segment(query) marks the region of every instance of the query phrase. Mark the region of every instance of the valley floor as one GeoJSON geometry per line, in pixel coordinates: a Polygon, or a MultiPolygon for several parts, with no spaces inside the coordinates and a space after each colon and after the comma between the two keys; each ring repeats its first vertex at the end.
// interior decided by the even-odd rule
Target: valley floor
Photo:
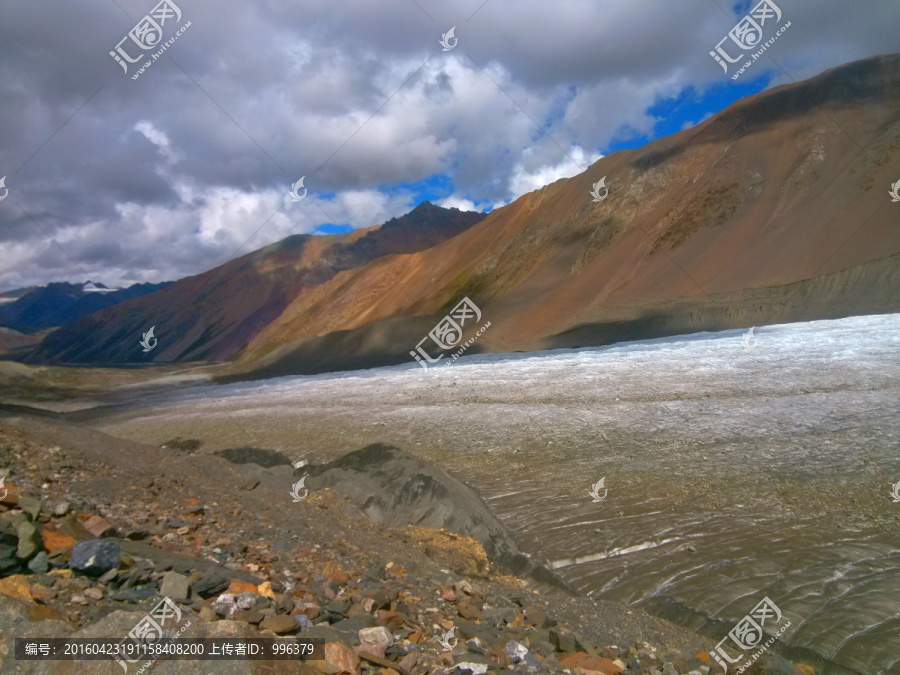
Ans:
{"type": "Polygon", "coordinates": [[[157,447],[175,437],[200,440],[199,453],[244,446],[278,449],[295,460],[328,460],[373,442],[388,442],[454,472],[479,491],[527,551],[593,597],[641,607],[718,640],[765,596],[775,602],[793,625],[771,649],[833,673],[890,673],[900,664],[900,577],[896,574],[900,505],[891,501],[891,486],[900,479],[900,314],[762,327],[748,340],[738,331],[677,337],[607,347],[525,354],[475,356],[427,371],[415,364],[349,373],[292,377],[217,386],[206,383],[181,391],[130,396],[127,406],[79,413],[75,420],[118,438],[157,447]],[[605,498],[595,503],[588,490],[603,477],[605,498]]]}

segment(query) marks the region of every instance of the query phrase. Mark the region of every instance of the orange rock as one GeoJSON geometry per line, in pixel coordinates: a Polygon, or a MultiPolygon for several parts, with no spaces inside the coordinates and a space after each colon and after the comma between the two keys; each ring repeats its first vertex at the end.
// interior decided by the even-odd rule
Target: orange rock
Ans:
{"type": "Polygon", "coordinates": [[[575,667],[584,659],[588,658],[588,654],[584,652],[575,652],[577,653],[567,654],[559,659],[560,666],[565,667],[575,667]]]}
{"type": "Polygon", "coordinates": [[[295,607],[290,613],[295,616],[301,614],[306,615],[311,621],[317,619],[320,613],[320,607],[314,603],[304,603],[295,607]]]}
{"type": "Polygon", "coordinates": [[[409,641],[418,644],[422,637],[422,634],[419,632],[412,632],[407,638],[409,641]]]}
{"type": "Polygon", "coordinates": [[[115,529],[102,517],[96,515],[92,515],[83,522],[84,528],[95,537],[99,538],[110,535],[115,533],[115,529]]]}
{"type": "Polygon", "coordinates": [[[37,604],[28,605],[28,617],[29,621],[36,622],[47,620],[56,620],[65,621],[67,620],[66,616],[57,610],[48,606],[37,604]]]}
{"type": "Polygon", "coordinates": [[[236,595],[244,592],[257,593],[258,589],[257,585],[250,582],[246,582],[235,579],[232,579],[228,588],[227,593],[236,595]]]}
{"type": "Polygon", "coordinates": [[[0,489],[0,495],[4,496],[0,499],[0,503],[12,508],[18,504],[19,492],[18,487],[12,483],[5,483],[3,489],[0,489]],[[4,489],[7,493],[4,495],[4,489]]]}
{"type": "Polygon", "coordinates": [[[402,628],[404,624],[404,619],[402,615],[396,612],[385,610],[377,610],[375,614],[377,619],[387,625],[388,628],[392,630],[398,630],[402,628]]]}
{"type": "Polygon", "coordinates": [[[590,656],[580,661],[575,668],[576,675],[621,675],[622,669],[611,660],[607,658],[598,656],[590,656]]]}
{"type": "Polygon", "coordinates": [[[50,588],[35,583],[30,590],[32,596],[35,601],[44,602],[51,600],[57,596],[57,592],[50,588]]]}
{"type": "Polygon", "coordinates": [[[391,668],[381,668],[379,671],[379,675],[399,675],[401,674],[397,671],[391,668]]]}
{"type": "Polygon", "coordinates": [[[28,602],[33,602],[33,598],[30,589],[30,585],[24,575],[18,574],[0,579],[0,594],[19,599],[28,602]]]}
{"type": "Polygon", "coordinates": [[[53,553],[62,549],[74,546],[76,542],[75,538],[61,533],[44,529],[41,533],[44,547],[48,553],[53,553]]]}
{"type": "Polygon", "coordinates": [[[270,581],[266,581],[259,585],[256,591],[260,596],[275,600],[275,595],[270,581]]]}
{"type": "Polygon", "coordinates": [[[324,660],[336,667],[339,668],[339,675],[360,675],[361,670],[360,665],[360,660],[356,653],[351,648],[344,644],[339,642],[331,642],[325,644],[323,648],[324,660]]]}

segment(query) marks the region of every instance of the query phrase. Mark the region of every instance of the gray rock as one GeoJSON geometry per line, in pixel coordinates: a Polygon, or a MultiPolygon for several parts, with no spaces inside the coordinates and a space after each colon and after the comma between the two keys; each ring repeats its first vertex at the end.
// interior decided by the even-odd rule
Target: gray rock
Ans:
{"type": "Polygon", "coordinates": [[[351,635],[353,640],[358,640],[358,634],[360,630],[376,626],[377,622],[374,617],[366,616],[361,616],[342,620],[331,625],[334,629],[351,635]]]}
{"type": "Polygon", "coordinates": [[[30,516],[32,520],[36,520],[40,514],[42,503],[40,499],[26,496],[20,496],[18,502],[18,507],[22,509],[22,511],[30,516]]]}
{"type": "Polygon", "coordinates": [[[109,583],[118,576],[118,570],[112,569],[99,577],[98,581],[102,583],[109,583]]]}
{"type": "Polygon", "coordinates": [[[27,560],[31,558],[43,549],[43,543],[37,527],[27,518],[23,516],[19,516],[14,522],[18,540],[16,556],[23,560],[27,560]]]}
{"type": "Polygon", "coordinates": [[[188,578],[185,576],[176,572],[171,571],[164,574],[160,588],[160,595],[171,599],[175,601],[187,602],[190,592],[188,578]]]}
{"type": "Polygon", "coordinates": [[[394,638],[391,632],[386,628],[382,626],[360,629],[358,633],[359,639],[361,643],[367,643],[382,646],[386,648],[391,646],[394,642],[394,638]]]}
{"type": "Polygon", "coordinates": [[[351,604],[349,601],[334,600],[325,607],[326,612],[333,614],[340,615],[344,617],[348,617],[351,604]]]}
{"type": "Polygon", "coordinates": [[[22,561],[16,557],[17,545],[10,545],[0,544],[0,577],[4,577],[10,575],[20,572],[22,568],[22,561]]]}
{"type": "Polygon", "coordinates": [[[509,641],[504,650],[511,663],[516,664],[522,664],[529,668],[539,668],[541,663],[528,649],[525,645],[515,641],[509,641]]]}
{"type": "Polygon", "coordinates": [[[466,647],[470,652],[478,654],[485,654],[485,648],[484,643],[479,637],[474,637],[466,641],[466,647]]]}
{"type": "Polygon", "coordinates": [[[482,617],[483,621],[495,627],[499,628],[506,624],[511,623],[516,619],[517,613],[512,607],[490,607],[484,611],[482,617]]]}
{"type": "Polygon", "coordinates": [[[55,505],[53,509],[53,515],[56,517],[61,517],[66,516],[71,508],[69,502],[60,502],[55,505]]]}
{"type": "Polygon", "coordinates": [[[159,597],[155,588],[147,586],[146,587],[123,589],[114,593],[109,597],[114,601],[127,603],[138,604],[150,599],[154,599],[159,597]]]}
{"type": "Polygon", "coordinates": [[[230,594],[222,594],[214,601],[213,608],[217,615],[230,620],[237,608],[234,595],[230,594]]]}
{"type": "Polygon", "coordinates": [[[22,561],[15,556],[18,548],[18,539],[15,527],[10,523],[0,519],[0,577],[6,576],[21,571],[22,565],[22,561]]]}
{"type": "Polygon", "coordinates": [[[120,565],[121,553],[118,543],[110,539],[95,539],[87,541],[77,542],[70,552],[69,567],[76,571],[92,576],[99,576],[120,565]]]}
{"type": "Polygon", "coordinates": [[[523,645],[515,641],[509,641],[504,650],[511,663],[518,663],[525,660],[525,659],[528,654],[528,649],[523,645]]]}
{"type": "Polygon", "coordinates": [[[230,584],[230,580],[224,575],[214,572],[204,574],[198,581],[191,585],[191,591],[196,595],[202,598],[207,598],[218,595],[227,589],[230,584]]]}
{"type": "Polygon", "coordinates": [[[253,609],[259,602],[260,598],[256,593],[249,592],[245,592],[235,596],[235,603],[238,609],[247,610],[253,609]]]}
{"type": "Polygon", "coordinates": [[[549,641],[558,651],[568,653],[574,653],[587,650],[575,634],[562,634],[555,630],[549,631],[549,641]]]}
{"type": "Polygon", "coordinates": [[[35,574],[46,574],[49,570],[49,555],[44,551],[39,551],[28,563],[28,569],[35,574]]]}

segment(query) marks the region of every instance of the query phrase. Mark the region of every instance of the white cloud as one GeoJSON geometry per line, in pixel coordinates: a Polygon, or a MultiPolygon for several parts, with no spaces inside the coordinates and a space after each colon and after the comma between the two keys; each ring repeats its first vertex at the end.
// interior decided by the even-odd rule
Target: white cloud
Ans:
{"type": "Polygon", "coordinates": [[[478,212],[483,212],[484,208],[476,207],[475,203],[471,200],[455,196],[451,196],[437,201],[436,200],[435,204],[444,208],[456,208],[461,211],[478,212]]]}
{"type": "Polygon", "coordinates": [[[567,178],[581,173],[591,165],[604,156],[599,153],[588,153],[582,148],[577,146],[568,151],[568,158],[556,164],[539,166],[535,169],[529,170],[525,169],[522,164],[517,164],[509,181],[510,202],[527,193],[541,188],[563,178],[567,178]]]}

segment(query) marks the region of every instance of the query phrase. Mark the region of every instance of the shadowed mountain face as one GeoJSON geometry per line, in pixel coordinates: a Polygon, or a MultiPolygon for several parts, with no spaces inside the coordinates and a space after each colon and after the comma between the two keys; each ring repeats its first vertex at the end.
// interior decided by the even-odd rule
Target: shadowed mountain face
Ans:
{"type": "Polygon", "coordinates": [[[384,256],[413,253],[435,245],[466,230],[484,218],[483,214],[441,208],[425,202],[404,217],[393,219],[379,227],[343,235],[296,235],[197,276],[185,278],[154,294],[95,313],[49,335],[26,359],[32,362],[83,363],[130,363],[149,361],[227,360],[277,317],[297,297],[334,278],[339,272],[362,266],[384,256]],[[137,342],[154,325],[157,348],[145,355],[137,342]]]}
{"type": "Polygon", "coordinates": [[[14,301],[0,304],[0,326],[12,329],[20,333],[29,334],[54,327],[66,325],[101,309],[112,306],[130,299],[149,294],[166,287],[169,282],[157,284],[136,284],[124,289],[113,290],[89,282],[85,284],[51,283],[45,286],[28,289],[23,293],[11,292],[18,298],[14,301]]]}
{"type": "Polygon", "coordinates": [[[409,354],[438,319],[466,295],[476,302],[490,327],[468,351],[507,351],[592,345],[673,334],[900,310],[900,208],[887,193],[900,175],[900,55],[851,63],[804,82],[782,86],[745,99],[695,127],[633,151],[613,152],[576,177],[558,181],[488,215],[449,213],[427,204],[371,233],[346,238],[294,237],[150,295],[95,314],[51,335],[31,357],[36,361],[115,363],[150,358],[157,361],[230,358],[236,354],[235,377],[259,377],[411,362],[409,354]],[[143,358],[137,340],[153,324],[160,347],[143,358]],[[597,203],[589,192],[603,178],[609,194],[597,203]]]}

